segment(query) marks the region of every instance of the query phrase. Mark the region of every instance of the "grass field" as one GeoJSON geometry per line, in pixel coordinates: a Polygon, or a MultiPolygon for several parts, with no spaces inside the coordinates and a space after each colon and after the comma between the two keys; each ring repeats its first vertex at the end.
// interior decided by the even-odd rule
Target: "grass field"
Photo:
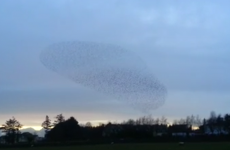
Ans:
{"type": "MultiPolygon", "coordinates": [[[[185,143],[185,145],[181,146],[180,147],[177,143],[173,143],[153,144],[122,144],[104,145],[84,146],[63,147],[36,147],[27,148],[9,149],[12,150],[26,150],[30,149],[37,150],[230,150],[230,142],[228,143],[224,142],[226,143],[185,143]]],[[[6,149],[1,149],[4,150],[6,149]]]]}

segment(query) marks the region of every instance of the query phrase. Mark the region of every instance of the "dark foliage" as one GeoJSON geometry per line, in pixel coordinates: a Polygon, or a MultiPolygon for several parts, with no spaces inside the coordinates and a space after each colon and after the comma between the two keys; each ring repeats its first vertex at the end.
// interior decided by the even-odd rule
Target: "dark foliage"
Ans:
{"type": "Polygon", "coordinates": [[[5,138],[6,142],[13,144],[17,142],[19,137],[20,131],[21,127],[22,129],[22,124],[17,120],[13,117],[13,118],[6,121],[5,124],[4,123],[0,129],[5,133],[5,138]]]}
{"type": "Polygon", "coordinates": [[[47,133],[46,138],[49,140],[54,141],[67,141],[78,140],[82,137],[80,125],[79,127],[78,123],[74,117],[71,117],[67,120],[59,123],[47,133]]]}
{"type": "MultiPolygon", "coordinates": [[[[150,116],[146,116],[136,119],[137,120],[130,119],[121,123],[113,123],[101,124],[98,126],[94,126],[89,122],[84,125],[79,125],[78,121],[74,117],[70,117],[69,119],[65,120],[63,114],[57,115],[56,120],[52,126],[52,124],[48,116],[42,124],[42,127],[46,129],[46,137],[43,142],[37,143],[34,144],[47,145],[68,145],[95,144],[99,144],[115,142],[115,143],[144,142],[177,142],[181,141],[192,142],[211,142],[230,141],[230,114],[218,115],[214,112],[210,112],[210,117],[202,120],[197,116],[189,116],[184,119],[175,120],[173,124],[169,125],[166,118],[162,117],[161,119],[155,119],[150,116]],[[196,129],[192,128],[196,126],[196,129]]],[[[7,121],[1,128],[7,135],[0,137],[0,142],[3,138],[7,143],[14,144],[18,142],[18,137],[24,136],[28,144],[34,143],[36,136],[30,133],[20,133],[19,129],[23,126],[14,118],[7,121]]]]}
{"type": "Polygon", "coordinates": [[[48,115],[47,115],[44,122],[43,121],[42,126],[45,130],[45,131],[47,135],[48,131],[51,131],[49,130],[53,127],[52,126],[51,120],[50,120],[48,115]]]}

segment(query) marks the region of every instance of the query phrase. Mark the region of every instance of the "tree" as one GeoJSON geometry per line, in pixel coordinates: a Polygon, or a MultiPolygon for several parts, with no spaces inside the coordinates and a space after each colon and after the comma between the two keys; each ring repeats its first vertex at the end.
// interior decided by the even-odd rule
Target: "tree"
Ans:
{"type": "Polygon", "coordinates": [[[61,114],[58,115],[54,118],[56,119],[53,124],[55,126],[60,123],[65,121],[65,119],[63,115],[61,114]]]}
{"type": "Polygon", "coordinates": [[[184,119],[180,119],[178,122],[178,124],[182,125],[185,124],[186,124],[186,120],[184,119]]]}
{"type": "Polygon", "coordinates": [[[153,119],[151,115],[147,115],[149,116],[144,116],[137,119],[135,124],[138,125],[151,125],[155,123],[154,117],[153,119]]]}
{"type": "Polygon", "coordinates": [[[198,127],[202,125],[202,121],[199,116],[198,114],[195,118],[195,126],[198,127]]]}
{"type": "Polygon", "coordinates": [[[195,118],[192,114],[191,116],[187,116],[186,119],[186,124],[190,127],[192,127],[194,124],[194,120],[195,118]]]}
{"type": "Polygon", "coordinates": [[[220,115],[222,114],[219,114],[216,119],[216,125],[215,126],[218,131],[219,134],[223,132],[224,126],[224,118],[220,115]]]}
{"type": "Polygon", "coordinates": [[[213,111],[211,111],[210,116],[208,120],[208,126],[212,134],[214,133],[216,126],[217,116],[215,112],[213,111]]]}
{"type": "Polygon", "coordinates": [[[47,135],[48,131],[51,131],[49,130],[53,127],[52,126],[51,120],[50,120],[48,115],[47,114],[45,120],[42,124],[42,126],[45,130],[45,131],[47,135]]]}
{"type": "Polygon", "coordinates": [[[35,134],[33,134],[29,132],[25,132],[21,134],[26,138],[28,143],[31,144],[36,140],[34,139],[38,136],[35,134]]]}
{"type": "Polygon", "coordinates": [[[81,128],[78,123],[78,121],[73,117],[71,117],[65,121],[58,124],[47,133],[47,137],[49,140],[58,141],[66,141],[79,139],[82,135],[81,134],[81,128]]]}
{"type": "Polygon", "coordinates": [[[2,125],[1,129],[6,135],[6,141],[13,144],[17,141],[18,141],[18,137],[20,132],[20,128],[21,129],[23,125],[13,117],[11,117],[13,118],[8,120],[5,122],[6,123],[2,125]]]}
{"type": "Polygon", "coordinates": [[[160,124],[163,125],[167,125],[168,124],[167,120],[163,115],[160,120],[160,124]]]}
{"type": "Polygon", "coordinates": [[[154,124],[159,125],[160,123],[160,119],[159,118],[155,119],[155,120],[154,124]]]}
{"type": "Polygon", "coordinates": [[[206,133],[206,130],[208,126],[207,125],[207,120],[205,119],[203,119],[203,123],[199,126],[200,131],[204,133],[206,133]]]}
{"type": "Polygon", "coordinates": [[[225,130],[229,133],[227,134],[230,134],[230,115],[228,114],[227,113],[224,117],[224,126],[225,130]]]}
{"type": "Polygon", "coordinates": [[[87,127],[92,127],[92,126],[91,122],[88,122],[84,125],[87,127]]]}
{"type": "Polygon", "coordinates": [[[135,120],[131,119],[128,120],[123,122],[123,124],[130,125],[135,125],[136,124],[135,120]]]}
{"type": "Polygon", "coordinates": [[[175,121],[174,119],[172,124],[174,125],[178,125],[179,123],[179,121],[175,119],[175,121]]]}

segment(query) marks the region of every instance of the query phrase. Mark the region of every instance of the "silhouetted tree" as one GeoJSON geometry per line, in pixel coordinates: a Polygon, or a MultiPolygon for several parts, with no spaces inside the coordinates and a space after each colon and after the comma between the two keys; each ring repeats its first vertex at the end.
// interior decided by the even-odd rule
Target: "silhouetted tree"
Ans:
{"type": "Polygon", "coordinates": [[[213,111],[211,111],[209,119],[207,120],[208,122],[208,126],[212,134],[213,134],[216,127],[216,121],[217,117],[215,112],[213,111]]]}
{"type": "Polygon", "coordinates": [[[215,123],[216,127],[216,128],[218,132],[218,134],[221,134],[223,132],[224,126],[224,118],[220,115],[222,114],[219,114],[216,119],[216,125],[215,123]]]}
{"type": "Polygon", "coordinates": [[[131,119],[130,119],[126,121],[122,121],[124,122],[121,124],[134,125],[136,124],[135,120],[131,119]]]}
{"type": "Polygon", "coordinates": [[[167,117],[166,119],[163,115],[160,120],[160,124],[163,125],[167,125],[168,124],[167,119],[167,117]]]}
{"type": "Polygon", "coordinates": [[[46,133],[45,134],[49,133],[48,132],[48,130],[49,132],[52,127],[52,125],[51,120],[50,120],[48,115],[47,114],[45,120],[42,124],[43,129],[44,128],[46,133]]]}
{"type": "Polygon", "coordinates": [[[203,121],[202,125],[199,126],[200,131],[203,133],[205,133],[207,128],[207,120],[205,119],[203,119],[203,121]]]}
{"type": "Polygon", "coordinates": [[[28,143],[31,144],[36,140],[34,139],[38,136],[29,132],[25,132],[21,134],[26,138],[28,143]]]}
{"type": "Polygon", "coordinates": [[[200,117],[199,116],[198,114],[195,118],[195,126],[198,127],[202,125],[202,121],[200,117]]]}
{"type": "MultiPolygon", "coordinates": [[[[115,141],[118,140],[123,142],[127,140],[152,139],[157,141],[160,140],[167,140],[171,141],[180,139],[181,138],[187,138],[187,140],[217,140],[230,139],[230,114],[220,115],[216,115],[215,111],[212,111],[209,118],[204,119],[202,125],[202,122],[198,115],[196,116],[192,115],[185,118],[179,119],[174,121],[173,125],[168,126],[167,120],[165,117],[159,118],[153,118],[151,115],[147,116],[140,117],[137,119],[129,119],[124,121],[120,123],[115,122],[106,124],[101,124],[98,126],[94,126],[89,122],[81,126],[73,116],[66,120],[62,114],[57,115],[53,125],[52,125],[51,121],[47,115],[45,119],[41,126],[46,130],[46,140],[63,142],[67,141],[86,140],[89,142],[96,140],[105,142],[107,140],[115,141]],[[207,131],[211,131],[211,133],[216,134],[215,136],[207,134],[206,135],[207,131]],[[193,130],[192,126],[199,127],[197,130],[193,130]],[[223,131],[227,131],[229,136],[226,135],[227,133],[223,131]],[[190,133],[194,133],[192,137],[190,133]]],[[[15,143],[20,136],[24,136],[29,143],[33,143],[36,136],[28,132],[20,134],[19,129],[23,126],[13,117],[14,118],[6,121],[6,122],[0,129],[7,134],[3,137],[9,143],[15,143]]]]}
{"type": "Polygon", "coordinates": [[[155,122],[154,117],[153,119],[151,115],[147,116],[144,116],[137,119],[135,124],[138,125],[148,125],[155,124],[155,122]]]}
{"type": "Polygon", "coordinates": [[[20,129],[21,129],[23,125],[13,117],[13,118],[6,121],[5,124],[2,125],[1,129],[6,135],[6,141],[12,144],[13,144],[18,141],[18,138],[20,133],[20,129]]]}
{"type": "Polygon", "coordinates": [[[92,127],[92,124],[89,122],[88,122],[84,125],[87,127],[92,127]]]}
{"type": "Polygon", "coordinates": [[[187,124],[186,120],[185,119],[181,119],[176,123],[181,124],[187,124]]]}
{"type": "Polygon", "coordinates": [[[70,118],[63,122],[61,122],[58,124],[47,133],[47,137],[49,140],[58,141],[64,141],[75,140],[80,139],[81,135],[81,128],[78,123],[78,122],[74,117],[70,117],[70,118]]]}
{"type": "Polygon", "coordinates": [[[63,115],[61,114],[58,115],[54,118],[56,119],[53,124],[54,126],[60,123],[65,121],[65,119],[63,115]]]}
{"type": "Polygon", "coordinates": [[[226,131],[230,134],[230,115],[228,114],[227,113],[224,117],[224,127],[226,131]]]}

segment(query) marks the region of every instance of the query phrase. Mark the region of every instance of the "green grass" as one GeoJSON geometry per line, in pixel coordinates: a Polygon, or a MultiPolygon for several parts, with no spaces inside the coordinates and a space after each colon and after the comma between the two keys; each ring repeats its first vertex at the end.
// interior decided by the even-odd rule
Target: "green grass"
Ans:
{"type": "Polygon", "coordinates": [[[171,143],[151,144],[123,144],[103,145],[79,146],[65,147],[39,147],[41,148],[36,147],[28,148],[8,149],[9,150],[27,150],[31,149],[36,150],[230,150],[230,142],[228,143],[224,142],[226,143],[185,143],[185,145],[183,146],[179,146],[178,143],[171,143]]]}

